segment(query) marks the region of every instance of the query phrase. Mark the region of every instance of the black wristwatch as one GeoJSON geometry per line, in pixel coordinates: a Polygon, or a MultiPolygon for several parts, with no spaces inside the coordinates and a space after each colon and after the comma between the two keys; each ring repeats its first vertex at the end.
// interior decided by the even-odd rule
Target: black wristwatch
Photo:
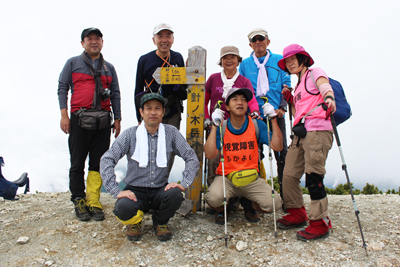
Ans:
{"type": "Polygon", "coordinates": [[[281,109],[286,112],[287,112],[287,106],[280,106],[282,107],[278,107],[281,109]]]}

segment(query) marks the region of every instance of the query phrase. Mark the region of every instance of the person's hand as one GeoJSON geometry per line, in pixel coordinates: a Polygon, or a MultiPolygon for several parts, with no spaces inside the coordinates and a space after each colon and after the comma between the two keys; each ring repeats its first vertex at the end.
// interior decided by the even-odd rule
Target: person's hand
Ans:
{"type": "Polygon", "coordinates": [[[66,134],[69,134],[70,130],[70,120],[68,116],[63,116],[60,121],[60,127],[62,131],[66,134]]]}
{"type": "Polygon", "coordinates": [[[112,131],[113,135],[115,132],[115,138],[117,138],[120,133],[121,127],[119,118],[118,120],[117,118],[114,122],[114,127],[112,131]]]}
{"type": "Polygon", "coordinates": [[[275,111],[278,117],[279,118],[283,118],[285,114],[285,111],[279,108],[280,109],[276,109],[275,111]]]}
{"type": "Polygon", "coordinates": [[[256,110],[254,111],[250,114],[250,115],[252,119],[262,119],[258,111],[256,110]]]}
{"type": "Polygon", "coordinates": [[[328,110],[330,109],[332,114],[334,114],[336,110],[336,102],[330,98],[327,98],[325,102],[327,104],[328,108],[328,110]]]}
{"type": "Polygon", "coordinates": [[[210,131],[211,130],[212,122],[210,118],[208,118],[204,120],[204,128],[206,131],[210,131]]]}
{"type": "Polygon", "coordinates": [[[137,200],[136,196],[135,195],[132,191],[128,190],[124,190],[126,191],[121,191],[117,196],[117,197],[115,198],[120,199],[125,197],[132,200],[136,202],[137,200]]]}
{"type": "Polygon", "coordinates": [[[262,107],[264,112],[264,115],[270,117],[268,118],[272,118],[276,116],[277,116],[277,115],[273,106],[269,103],[265,103],[262,107]]]}
{"type": "Polygon", "coordinates": [[[165,188],[164,190],[166,191],[172,188],[176,188],[176,187],[180,189],[181,191],[185,191],[185,188],[180,184],[173,182],[174,183],[169,183],[165,188]]]}
{"type": "Polygon", "coordinates": [[[285,84],[284,83],[284,88],[282,90],[282,94],[284,98],[287,102],[289,104],[293,103],[293,95],[291,93],[293,89],[290,87],[289,87],[285,84]]]}
{"type": "Polygon", "coordinates": [[[217,126],[218,127],[222,122],[224,118],[224,111],[218,108],[217,109],[216,108],[212,114],[212,120],[213,124],[217,126]]]}

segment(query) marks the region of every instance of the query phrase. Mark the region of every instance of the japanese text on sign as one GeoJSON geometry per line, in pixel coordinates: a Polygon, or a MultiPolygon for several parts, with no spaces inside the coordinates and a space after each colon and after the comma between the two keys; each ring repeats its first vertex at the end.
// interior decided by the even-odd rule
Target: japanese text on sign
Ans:
{"type": "Polygon", "coordinates": [[[168,67],[164,68],[161,68],[160,75],[162,84],[186,84],[186,68],[184,67],[176,67],[170,68],[172,67],[168,67]]]}

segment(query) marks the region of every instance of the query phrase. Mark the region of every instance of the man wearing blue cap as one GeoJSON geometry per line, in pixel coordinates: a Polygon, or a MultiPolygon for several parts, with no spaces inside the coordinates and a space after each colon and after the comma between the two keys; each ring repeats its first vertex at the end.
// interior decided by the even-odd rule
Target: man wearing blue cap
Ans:
{"type": "Polygon", "coordinates": [[[157,238],[161,241],[168,241],[171,237],[171,232],[167,225],[169,219],[173,217],[183,200],[182,191],[186,190],[193,182],[200,165],[195,152],[188,144],[185,139],[176,127],[161,123],[165,112],[166,99],[158,93],[149,93],[142,96],[140,104],[141,124],[127,129],[117,138],[110,148],[101,158],[101,175],[106,189],[113,197],[118,199],[115,205],[114,213],[123,224],[127,226],[127,238],[131,241],[136,241],[140,239],[142,231],[143,210],[154,210],[152,219],[157,238]],[[168,183],[169,174],[167,168],[171,153],[175,153],[185,161],[185,168],[182,173],[183,177],[181,183],[168,183]],[[128,162],[126,177],[122,180],[127,186],[121,191],[116,180],[115,167],[119,160],[126,155],[128,162]]]}
{"type": "Polygon", "coordinates": [[[59,77],[58,95],[61,112],[60,128],[65,134],[69,134],[68,140],[71,165],[69,175],[69,185],[71,193],[71,199],[75,206],[75,212],[78,220],[85,221],[92,219],[99,221],[104,220],[103,208],[99,200],[102,181],[99,171],[100,158],[109,147],[111,130],[112,128],[116,138],[119,134],[121,117],[120,94],[118,80],[114,66],[110,63],[105,61],[101,52],[103,45],[103,35],[99,29],[91,27],[83,30],[80,41],[84,51],[81,55],[68,59],[59,77]],[[86,194],[84,175],[85,161],[88,156],[89,171],[87,179],[86,194]],[[67,103],[69,90],[71,90],[70,116],[69,117],[67,103]],[[114,122],[112,127],[112,110],[114,114],[114,122]]]}

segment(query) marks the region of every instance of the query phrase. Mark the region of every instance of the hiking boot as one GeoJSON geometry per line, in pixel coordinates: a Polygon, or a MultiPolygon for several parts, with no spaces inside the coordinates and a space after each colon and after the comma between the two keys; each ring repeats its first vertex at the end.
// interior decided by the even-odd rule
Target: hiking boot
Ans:
{"type": "Polygon", "coordinates": [[[278,220],[277,221],[277,227],[284,230],[294,228],[305,226],[307,223],[307,214],[305,210],[304,206],[300,208],[288,208],[287,210],[289,214],[285,216],[278,220]]]}
{"type": "Polygon", "coordinates": [[[213,208],[209,207],[206,208],[206,213],[209,214],[215,214],[216,212],[213,208]]]}
{"type": "Polygon", "coordinates": [[[78,197],[73,200],[73,202],[75,207],[75,211],[77,219],[81,221],[86,221],[90,220],[91,217],[86,205],[85,199],[81,197],[78,197]]]}
{"type": "Polygon", "coordinates": [[[153,225],[153,227],[155,230],[155,231],[157,238],[161,241],[166,241],[171,239],[172,235],[171,231],[170,231],[168,226],[166,225],[168,224],[163,224],[165,225],[153,225]]]}
{"type": "Polygon", "coordinates": [[[126,231],[127,237],[129,241],[138,241],[140,238],[142,233],[141,231],[142,225],[142,221],[138,222],[140,223],[134,224],[130,224],[126,226],[126,231]]]}
{"type": "Polygon", "coordinates": [[[307,228],[297,232],[296,236],[298,240],[305,241],[310,241],[318,239],[325,238],[329,236],[329,229],[332,228],[330,218],[326,217],[322,219],[317,221],[310,221],[310,224],[307,228]]]}
{"type": "Polygon", "coordinates": [[[93,220],[97,221],[101,221],[105,219],[105,216],[103,210],[97,207],[89,207],[89,211],[93,220]]]}
{"type": "Polygon", "coordinates": [[[249,222],[256,223],[260,221],[260,219],[257,213],[255,212],[257,211],[249,211],[245,212],[245,217],[249,222]]]}
{"type": "MultiPolygon", "coordinates": [[[[224,211],[220,212],[219,212],[215,214],[215,223],[220,225],[224,225],[225,222],[224,211]]],[[[228,212],[227,214],[227,221],[228,219],[228,212]]]]}
{"type": "Polygon", "coordinates": [[[240,201],[239,197],[235,197],[235,198],[230,199],[228,203],[227,209],[230,211],[238,211],[240,206],[240,201]]]}

